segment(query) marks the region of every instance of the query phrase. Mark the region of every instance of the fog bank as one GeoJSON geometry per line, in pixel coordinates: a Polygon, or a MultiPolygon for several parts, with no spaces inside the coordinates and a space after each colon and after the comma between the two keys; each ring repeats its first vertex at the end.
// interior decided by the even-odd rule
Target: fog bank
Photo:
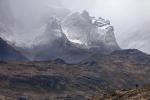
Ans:
{"type": "Polygon", "coordinates": [[[32,40],[35,35],[35,34],[40,33],[38,34],[42,33],[42,28],[40,29],[41,26],[44,21],[40,20],[51,12],[51,7],[58,8],[67,8],[72,11],[74,12],[78,11],[80,12],[86,9],[93,16],[99,17],[100,16],[106,19],[110,20],[115,29],[115,33],[117,40],[119,44],[122,48],[136,48],[142,50],[142,51],[150,53],[150,45],[149,47],[150,39],[150,30],[148,26],[150,25],[150,1],[148,0],[10,0],[11,2],[12,10],[16,19],[19,21],[20,30],[16,29],[14,29],[18,40],[23,41],[26,40],[32,40]],[[25,37],[23,38],[25,39],[21,40],[21,37],[25,37]]]}

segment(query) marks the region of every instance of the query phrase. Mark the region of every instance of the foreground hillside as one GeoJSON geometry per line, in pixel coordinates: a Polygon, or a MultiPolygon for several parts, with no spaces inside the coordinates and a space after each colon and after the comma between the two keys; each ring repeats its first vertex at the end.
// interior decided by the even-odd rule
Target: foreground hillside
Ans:
{"type": "Polygon", "coordinates": [[[100,96],[96,96],[91,98],[91,100],[149,100],[150,98],[150,87],[149,86],[145,86],[147,87],[134,89],[128,90],[121,90],[123,91],[120,90],[112,92],[113,93],[104,94],[100,96]]]}
{"type": "Polygon", "coordinates": [[[89,100],[87,99],[96,95],[103,94],[116,90],[136,88],[134,87],[138,84],[141,87],[146,85],[150,83],[150,78],[149,80],[150,75],[149,70],[150,72],[150,56],[141,52],[137,50],[125,50],[123,51],[116,51],[108,55],[104,55],[98,56],[94,55],[80,64],[72,65],[66,64],[62,59],[57,59],[53,61],[41,62],[8,62],[0,61],[0,96],[4,99],[0,99],[1,100],[33,100],[89,100]]]}

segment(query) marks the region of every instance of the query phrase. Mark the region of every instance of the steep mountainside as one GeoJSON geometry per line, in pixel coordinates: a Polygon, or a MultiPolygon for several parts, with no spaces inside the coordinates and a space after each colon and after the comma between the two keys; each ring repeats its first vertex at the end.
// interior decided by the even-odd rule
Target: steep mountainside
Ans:
{"type": "Polygon", "coordinates": [[[89,52],[85,49],[78,46],[78,44],[75,44],[69,41],[65,34],[63,32],[62,28],[60,24],[56,18],[50,18],[50,19],[47,25],[46,24],[46,29],[44,33],[40,36],[35,39],[34,42],[38,44],[36,45],[34,45],[33,48],[28,48],[23,50],[28,56],[31,60],[42,61],[53,59],[61,58],[62,59],[69,63],[79,63],[83,58],[87,57],[88,53],[89,52]],[[31,52],[33,53],[28,53],[31,52]]]}
{"type": "Polygon", "coordinates": [[[27,58],[20,53],[20,52],[16,50],[5,41],[1,38],[0,39],[0,60],[3,61],[27,61],[27,58]]]}
{"type": "Polygon", "coordinates": [[[55,59],[60,58],[64,60],[69,63],[78,63],[85,59],[90,55],[94,53],[101,54],[108,54],[116,50],[120,50],[120,49],[116,41],[113,28],[110,24],[110,22],[103,19],[95,19],[91,17],[88,13],[89,12],[84,11],[83,13],[76,13],[69,15],[65,18],[61,19],[56,16],[50,17],[47,21],[45,27],[45,31],[32,42],[36,44],[31,48],[21,48],[21,50],[23,49],[24,54],[27,54],[30,59],[35,60],[39,60],[37,61],[44,60],[55,59]]]}
{"type": "MultiPolygon", "coordinates": [[[[42,61],[47,60],[60,58],[64,60],[69,63],[78,63],[85,59],[90,55],[93,53],[102,54],[107,54],[113,51],[118,50],[120,49],[116,41],[113,28],[110,24],[110,22],[101,18],[97,19],[93,17],[91,17],[87,11],[83,11],[83,13],[72,13],[67,9],[63,7],[59,1],[55,1],[51,4],[45,7],[44,8],[45,4],[41,4],[39,11],[40,12],[35,12],[35,9],[38,9],[36,5],[32,8],[33,5],[30,5],[30,0],[26,1],[15,0],[14,2],[16,3],[20,3],[20,6],[15,5],[16,7],[13,6],[13,2],[8,1],[10,0],[4,0],[6,1],[1,0],[0,3],[0,32],[3,33],[7,33],[14,32],[8,37],[7,35],[3,36],[1,36],[14,44],[16,49],[18,46],[18,50],[28,57],[29,59],[34,60],[42,61]],[[27,5],[29,5],[29,6],[25,11],[16,10],[22,8],[27,5]],[[23,12],[25,16],[20,17],[23,12]],[[14,14],[14,15],[17,19],[15,21],[13,15],[14,14]],[[9,3],[12,3],[11,8],[10,7],[9,3]],[[13,8],[13,13],[12,15],[11,9],[13,8]],[[10,26],[12,26],[15,22],[15,27],[10,26]],[[16,16],[18,15],[18,19],[16,16]],[[42,9],[41,11],[42,7],[44,11],[42,9]]],[[[32,1],[35,2],[38,6],[38,2],[32,1]]]]}
{"type": "Polygon", "coordinates": [[[93,17],[91,17],[87,11],[83,11],[82,13],[74,13],[70,15],[68,15],[62,23],[62,25],[64,32],[67,36],[70,41],[78,43],[86,46],[87,48],[97,50],[102,53],[107,53],[111,52],[115,50],[119,50],[120,49],[116,41],[114,33],[114,29],[113,26],[111,26],[109,21],[101,18],[97,19],[93,17]]]}

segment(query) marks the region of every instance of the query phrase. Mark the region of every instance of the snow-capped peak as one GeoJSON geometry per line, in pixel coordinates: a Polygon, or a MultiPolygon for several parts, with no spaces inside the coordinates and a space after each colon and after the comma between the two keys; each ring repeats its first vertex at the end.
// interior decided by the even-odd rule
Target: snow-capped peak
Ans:
{"type": "Polygon", "coordinates": [[[116,49],[120,48],[119,47],[116,41],[114,33],[114,29],[111,25],[109,20],[106,20],[100,17],[101,18],[96,19],[95,17],[91,17],[87,11],[82,12],[84,13],[74,13],[66,17],[62,23],[63,30],[67,37],[70,41],[75,42],[80,44],[84,44],[89,48],[96,48],[94,47],[101,49],[111,48],[111,50],[116,49]]]}

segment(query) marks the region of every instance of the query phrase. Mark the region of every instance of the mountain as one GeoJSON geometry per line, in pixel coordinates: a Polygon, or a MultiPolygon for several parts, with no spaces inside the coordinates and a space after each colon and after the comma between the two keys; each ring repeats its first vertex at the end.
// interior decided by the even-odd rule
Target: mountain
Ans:
{"type": "MultiPolygon", "coordinates": [[[[102,79],[106,86],[106,90],[109,89],[109,90],[117,88],[118,89],[126,88],[127,89],[135,87],[136,84],[140,85],[138,86],[148,85],[150,80],[148,78],[150,74],[148,73],[150,69],[149,67],[150,65],[150,55],[147,54],[135,49],[130,49],[128,50],[121,50],[115,51],[110,54],[106,55],[94,55],[90,57],[82,63],[85,66],[90,66],[88,67],[94,66],[92,67],[96,72],[100,74],[95,74],[101,79],[102,79]]],[[[105,87],[104,85],[103,87],[105,87]]]]}
{"type": "Polygon", "coordinates": [[[101,54],[108,54],[116,50],[120,50],[120,48],[117,43],[115,37],[113,28],[110,24],[110,22],[103,19],[96,19],[91,17],[88,13],[89,12],[84,11],[83,13],[76,13],[70,14],[64,18],[60,18],[56,16],[53,16],[48,19],[45,25],[45,28],[43,33],[35,38],[35,40],[33,40],[34,45],[30,48],[22,48],[21,51],[23,51],[25,55],[26,55],[32,60],[42,61],[46,60],[55,59],[59,58],[65,60],[65,62],[72,63],[78,63],[85,59],[89,56],[94,53],[101,54]]]}
{"type": "Polygon", "coordinates": [[[106,20],[102,18],[96,19],[95,17],[91,17],[87,11],[83,11],[82,13],[74,13],[69,15],[64,19],[62,23],[62,27],[64,31],[64,32],[67,36],[70,41],[78,43],[84,45],[89,49],[94,50],[98,50],[98,52],[105,53],[109,53],[115,50],[119,50],[120,48],[117,43],[115,37],[114,33],[114,29],[113,26],[110,25],[110,21],[106,20]]]}
{"type": "Polygon", "coordinates": [[[88,51],[86,49],[82,48],[79,47],[78,44],[75,44],[69,41],[62,29],[61,25],[58,20],[54,17],[53,17],[49,19],[49,21],[46,26],[45,32],[34,40],[34,43],[37,43],[31,48],[20,48],[24,53],[25,54],[32,60],[41,61],[46,61],[51,59],[55,59],[59,58],[64,60],[69,63],[78,63],[84,58],[88,55],[88,51]]]}
{"type": "Polygon", "coordinates": [[[69,63],[78,63],[85,59],[93,53],[102,54],[107,54],[120,49],[115,39],[114,30],[109,21],[101,18],[97,19],[98,18],[91,17],[87,11],[83,11],[82,13],[73,13],[69,10],[63,7],[59,0],[53,1],[48,1],[43,2],[39,1],[31,1],[36,5],[40,6],[36,6],[32,5],[30,0],[23,1],[15,0],[12,3],[8,0],[0,0],[0,14],[1,12],[0,19],[0,27],[1,33],[8,33],[12,32],[11,36],[4,35],[0,36],[11,42],[11,43],[16,45],[12,45],[25,55],[31,60],[43,61],[46,60],[55,59],[59,58],[64,60],[69,63]],[[17,10],[23,8],[28,6],[25,11],[17,10]],[[15,22],[15,27],[12,26],[15,22]],[[49,2],[48,5],[44,3],[49,2]],[[15,5],[19,4],[20,6],[15,5]],[[13,8],[13,12],[11,11],[13,8]],[[37,13],[37,9],[39,10],[37,13]]]}
{"type": "Polygon", "coordinates": [[[0,60],[3,61],[27,61],[27,58],[20,53],[20,52],[16,50],[5,41],[1,38],[0,39],[0,60]]]}
{"type": "MultiPolygon", "coordinates": [[[[91,97],[98,96],[102,94],[105,96],[111,92],[114,91],[123,89],[126,90],[132,89],[136,87],[142,87],[150,83],[149,77],[150,77],[149,70],[150,72],[150,56],[140,51],[136,50],[118,50],[106,55],[100,55],[102,56],[93,55],[94,59],[97,56],[97,60],[92,59],[92,56],[88,58],[91,59],[90,62],[86,60],[82,63],[78,64],[69,64],[65,63],[62,59],[58,59],[49,61],[35,62],[17,62],[0,63],[0,90],[1,96],[4,96],[6,98],[10,98],[13,100],[21,98],[29,98],[33,100],[41,100],[45,99],[56,100],[67,100],[65,99],[74,100],[87,100],[91,97]]],[[[129,94],[140,93],[147,90],[141,91],[132,91],[126,92],[122,98],[128,98],[124,96],[129,94]]],[[[104,100],[106,99],[101,99],[104,100]]]]}
{"type": "Polygon", "coordinates": [[[102,55],[100,55],[94,54],[87,59],[82,62],[88,62],[86,63],[93,61],[98,62],[100,64],[108,62],[108,63],[114,61],[112,62],[117,62],[127,64],[130,62],[133,63],[140,63],[141,65],[144,64],[150,64],[149,61],[150,63],[150,55],[147,54],[136,49],[129,49],[125,50],[118,50],[112,52],[112,53],[105,55],[100,54],[102,55]]]}

